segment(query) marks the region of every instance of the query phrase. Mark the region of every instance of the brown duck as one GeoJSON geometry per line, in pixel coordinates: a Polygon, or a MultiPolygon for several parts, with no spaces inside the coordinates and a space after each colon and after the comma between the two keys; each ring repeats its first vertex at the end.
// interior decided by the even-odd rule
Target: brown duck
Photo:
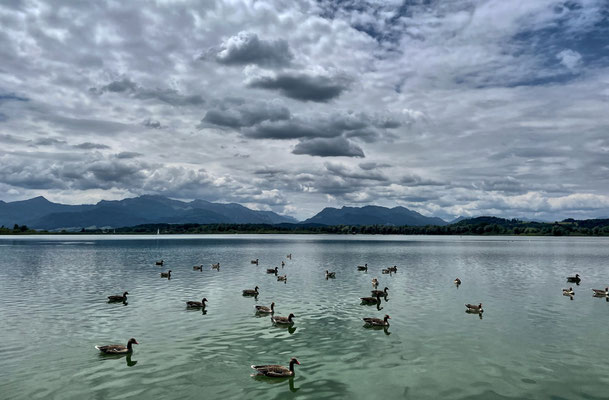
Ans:
{"type": "Polygon", "coordinates": [[[481,310],[482,308],[482,303],[477,304],[479,305],[471,304],[465,304],[466,308],[470,310],[481,310]]]}
{"type": "Polygon", "coordinates": [[[380,294],[379,296],[378,294],[374,297],[364,297],[360,298],[363,305],[364,304],[381,304],[380,294]]]}
{"type": "Polygon", "coordinates": [[[389,322],[388,319],[390,319],[389,315],[385,315],[383,319],[377,318],[363,318],[364,322],[369,326],[389,326],[389,322]]]}
{"type": "Polygon", "coordinates": [[[171,276],[171,272],[173,271],[169,270],[168,272],[161,272],[160,275],[162,278],[169,278],[170,280],[171,276]]]}
{"type": "Polygon", "coordinates": [[[288,317],[278,316],[272,316],[271,319],[273,323],[281,325],[289,325],[293,324],[293,320],[291,319],[296,318],[294,314],[290,313],[288,317]]]}
{"type": "Polygon", "coordinates": [[[291,358],[289,365],[289,368],[281,365],[253,365],[250,367],[258,372],[258,375],[263,375],[269,377],[278,378],[293,377],[295,374],[294,369],[294,365],[296,364],[300,365],[300,362],[295,358],[291,358]]]}
{"type": "Polygon", "coordinates": [[[123,302],[127,301],[127,295],[130,294],[126,291],[121,295],[114,295],[108,296],[108,300],[111,302],[123,302]]]}
{"type": "Polygon", "coordinates": [[[205,304],[208,300],[205,298],[203,298],[201,302],[195,301],[188,301],[186,302],[187,308],[205,308],[206,304],[205,304]]]}
{"type": "Polygon", "coordinates": [[[357,270],[360,271],[367,271],[368,267],[367,263],[363,266],[357,266],[357,270]]]}
{"type": "Polygon", "coordinates": [[[155,265],[159,266],[163,266],[164,264],[164,260],[158,260],[160,261],[156,261],[155,264],[155,265]]]}
{"type": "Polygon", "coordinates": [[[273,301],[270,306],[271,307],[268,307],[260,305],[255,305],[256,311],[257,313],[266,314],[270,314],[274,313],[274,308],[275,304],[273,301]]]}
{"type": "Polygon", "coordinates": [[[193,270],[197,270],[202,271],[203,269],[203,265],[198,265],[200,266],[193,266],[193,270]]]}
{"type": "Polygon", "coordinates": [[[133,351],[132,344],[139,344],[135,338],[130,338],[126,346],[125,345],[115,344],[100,346],[95,346],[96,349],[103,353],[108,354],[127,354],[133,351]]]}
{"type": "Polygon", "coordinates": [[[277,274],[278,272],[278,267],[273,268],[275,269],[268,269],[265,271],[269,274],[277,274]]]}
{"type": "Polygon", "coordinates": [[[251,260],[251,264],[255,264],[258,265],[259,263],[259,259],[254,259],[256,260],[251,260]]]}
{"type": "Polygon", "coordinates": [[[373,296],[382,296],[384,297],[388,295],[388,288],[386,287],[385,286],[384,290],[372,290],[371,292],[373,296]]]}
{"type": "Polygon", "coordinates": [[[258,291],[259,287],[257,286],[252,290],[253,289],[249,289],[243,290],[243,295],[246,296],[256,296],[260,293],[258,291]]]}

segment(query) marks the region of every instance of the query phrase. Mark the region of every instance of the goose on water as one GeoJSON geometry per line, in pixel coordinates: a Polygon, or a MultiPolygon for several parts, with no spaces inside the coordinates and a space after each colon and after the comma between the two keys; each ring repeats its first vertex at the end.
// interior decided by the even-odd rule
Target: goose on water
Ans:
{"type": "Polygon", "coordinates": [[[582,280],[581,279],[579,275],[579,274],[574,275],[576,276],[571,276],[567,277],[567,281],[570,282],[578,283],[582,280]]]}
{"type": "Polygon", "coordinates": [[[377,318],[363,318],[363,319],[367,326],[389,326],[389,321],[387,320],[391,319],[389,315],[385,315],[383,319],[377,318]]]}
{"type": "Polygon", "coordinates": [[[329,272],[327,269],[326,271],[326,278],[334,278],[336,277],[336,273],[334,272],[329,272]]]}
{"type": "Polygon", "coordinates": [[[256,296],[260,293],[258,291],[259,287],[257,286],[252,290],[253,289],[249,289],[243,290],[243,295],[246,296],[256,296]]]}
{"type": "Polygon", "coordinates": [[[193,270],[197,270],[201,271],[203,270],[203,266],[202,264],[198,266],[193,266],[193,270]]]}
{"type": "Polygon", "coordinates": [[[384,297],[388,295],[388,288],[386,287],[385,286],[384,290],[372,290],[371,292],[373,296],[382,296],[384,297]]]}
{"type": "Polygon", "coordinates": [[[260,305],[255,305],[256,311],[257,313],[266,314],[270,314],[274,313],[274,308],[275,304],[273,301],[270,306],[271,307],[268,307],[260,305]]]}
{"type": "Polygon", "coordinates": [[[479,305],[471,304],[465,304],[466,308],[470,310],[482,310],[482,303],[477,304],[479,305]]]}
{"type": "Polygon", "coordinates": [[[461,280],[458,278],[457,277],[454,281],[455,286],[456,285],[460,285],[461,284],[461,280]]]}
{"type": "Polygon", "coordinates": [[[132,344],[139,344],[135,338],[130,338],[126,346],[125,345],[115,344],[99,346],[95,346],[96,349],[103,353],[108,354],[127,354],[133,351],[132,344]]]}
{"type": "Polygon", "coordinates": [[[292,319],[296,316],[292,313],[290,313],[288,317],[280,316],[272,316],[271,319],[273,323],[280,325],[289,325],[293,324],[293,320],[292,319]]]}
{"type": "Polygon", "coordinates": [[[258,265],[259,263],[259,259],[254,259],[256,260],[251,260],[251,264],[255,264],[258,265]]]}
{"type": "Polygon", "coordinates": [[[372,281],[372,285],[374,288],[378,287],[379,282],[377,278],[373,278],[372,281]]]}
{"type": "Polygon", "coordinates": [[[287,282],[287,274],[285,274],[281,276],[277,276],[277,281],[282,281],[287,282]]]}
{"type": "Polygon", "coordinates": [[[286,258],[291,260],[292,258],[292,254],[291,253],[287,255],[286,258]]]}
{"type": "Polygon", "coordinates": [[[164,264],[164,260],[158,260],[160,261],[156,261],[155,264],[155,265],[159,266],[163,266],[164,264]]]}
{"type": "Polygon", "coordinates": [[[168,272],[161,272],[160,275],[162,278],[166,278],[170,279],[171,277],[171,272],[173,271],[169,270],[168,272]]]}
{"type": "Polygon", "coordinates": [[[563,288],[562,291],[563,291],[563,295],[573,296],[574,295],[574,291],[572,287],[570,287],[567,289],[563,288]]]}
{"type": "Polygon", "coordinates": [[[208,300],[205,298],[203,298],[201,302],[195,301],[187,301],[186,304],[188,308],[205,308],[206,304],[205,304],[208,300]]]}
{"type": "Polygon", "coordinates": [[[219,271],[220,267],[220,263],[214,263],[216,264],[212,264],[211,269],[214,270],[214,269],[219,271]]]}
{"type": "Polygon", "coordinates": [[[397,271],[397,266],[392,266],[394,267],[390,267],[387,269],[391,272],[392,272],[396,273],[397,271]]]}
{"type": "Polygon", "coordinates": [[[281,261],[281,267],[283,268],[285,266],[285,262],[283,261],[281,261]]]}
{"type": "Polygon", "coordinates": [[[367,271],[368,267],[367,263],[363,266],[357,266],[357,270],[360,271],[367,271]]]}
{"type": "Polygon", "coordinates": [[[127,301],[127,295],[130,294],[126,291],[121,295],[114,295],[108,296],[109,303],[110,302],[123,302],[127,301]]]}
{"type": "Polygon", "coordinates": [[[594,289],[592,289],[594,295],[597,296],[608,296],[609,294],[609,288],[605,288],[604,290],[594,289]]]}
{"type": "Polygon", "coordinates": [[[364,297],[360,298],[363,305],[364,304],[372,304],[370,305],[377,304],[381,304],[380,294],[379,296],[378,294],[374,297],[364,297]]]}
{"type": "Polygon", "coordinates": [[[390,274],[392,271],[389,269],[382,269],[382,274],[390,274]]]}
{"type": "Polygon", "coordinates": [[[278,267],[273,268],[275,269],[268,269],[265,271],[269,274],[277,274],[278,272],[278,267]]]}
{"type": "Polygon", "coordinates": [[[295,358],[291,358],[289,364],[289,368],[281,365],[253,365],[250,367],[258,372],[258,375],[261,375],[274,378],[282,378],[291,377],[295,376],[294,367],[295,363],[296,364],[300,365],[300,362],[295,358]]]}

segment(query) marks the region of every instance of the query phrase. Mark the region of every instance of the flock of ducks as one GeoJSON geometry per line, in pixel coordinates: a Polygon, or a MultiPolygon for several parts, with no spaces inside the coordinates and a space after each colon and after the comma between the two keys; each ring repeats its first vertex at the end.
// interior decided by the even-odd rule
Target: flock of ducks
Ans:
{"type": "MultiPolygon", "coordinates": [[[[254,365],[250,366],[260,375],[275,378],[294,377],[294,365],[301,365],[297,358],[291,358],[288,367],[280,365],[254,365]]],[[[256,314],[265,314],[270,315],[271,322],[276,325],[291,327],[294,323],[295,314],[291,313],[287,316],[275,316],[275,302],[271,302],[270,306],[254,305],[256,314]]],[[[371,296],[361,297],[361,305],[377,305],[377,310],[381,309],[380,305],[383,299],[387,300],[389,288],[385,286],[383,290],[377,290],[380,281],[374,277],[371,282],[373,287],[371,291],[371,296]]],[[[134,345],[139,344],[135,338],[130,338],[126,345],[118,344],[95,346],[101,353],[115,355],[132,354],[134,345]]],[[[382,318],[367,317],[363,318],[365,328],[382,328],[386,330],[389,326],[390,315],[386,315],[382,318]]],[[[472,314],[478,314],[481,318],[484,311],[482,303],[474,304],[467,303],[465,312],[472,314]]],[[[186,307],[190,309],[201,309],[205,311],[207,301],[205,297],[200,301],[186,301],[186,307]]],[[[108,296],[108,303],[121,302],[126,304],[128,292],[126,291],[121,294],[108,296]]],[[[287,282],[287,274],[278,275],[279,267],[266,269],[266,273],[276,275],[278,281],[287,282]]],[[[605,297],[609,302],[609,286],[604,289],[592,289],[594,297],[605,297]]],[[[255,285],[254,289],[246,289],[242,291],[242,296],[256,297],[260,294],[259,287],[255,285]]],[[[581,281],[579,274],[567,277],[567,281],[579,285],[581,281]]],[[[388,274],[397,273],[397,266],[381,269],[382,274],[388,274]]],[[[562,289],[563,295],[573,297],[575,293],[572,287],[562,289]]],[[[336,272],[325,270],[326,279],[336,279],[336,272]]],[[[171,270],[159,273],[161,277],[171,279],[171,270]]],[[[368,271],[368,264],[356,266],[358,271],[368,271]]],[[[211,264],[211,270],[220,270],[220,263],[211,264]]],[[[453,282],[458,288],[463,282],[457,277],[453,282]]],[[[195,265],[192,270],[203,271],[203,265],[195,265]]],[[[155,261],[155,266],[164,266],[164,260],[155,261]]],[[[251,264],[259,265],[259,259],[251,260],[251,264]]],[[[291,261],[293,255],[289,254],[285,257],[291,261]]],[[[280,261],[282,268],[286,265],[284,261],[280,261]]]]}

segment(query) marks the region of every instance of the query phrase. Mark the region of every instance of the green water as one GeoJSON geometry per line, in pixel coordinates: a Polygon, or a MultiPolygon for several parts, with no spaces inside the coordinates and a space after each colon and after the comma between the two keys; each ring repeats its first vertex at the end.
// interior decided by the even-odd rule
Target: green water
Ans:
{"type": "Polygon", "coordinates": [[[592,296],[591,288],[603,288],[609,284],[609,240],[601,238],[526,238],[242,235],[234,236],[113,237],[0,237],[0,399],[192,399],[196,398],[329,399],[403,399],[505,399],[609,399],[609,302],[592,296]],[[292,356],[301,360],[294,379],[276,381],[251,377],[250,364],[287,363],[292,356]],[[276,315],[297,315],[292,330],[273,326],[268,316],[256,317],[253,304],[268,304],[276,302],[276,315]],[[95,344],[125,343],[132,336],[140,342],[131,357],[102,357],[95,348],[95,344]],[[359,297],[370,295],[372,277],[390,292],[381,309],[360,305],[359,297]],[[577,272],[584,278],[573,299],[561,295],[566,275],[577,272]],[[361,317],[381,317],[387,312],[391,317],[389,330],[365,329],[361,317]],[[484,318],[464,313],[464,303],[484,303],[484,318]],[[206,312],[186,310],[184,301],[209,299],[206,312]],[[264,271],[278,266],[285,260],[286,285],[264,271]],[[107,304],[106,296],[129,291],[128,304],[107,304]],[[242,297],[242,289],[261,287],[258,299],[242,297]],[[380,269],[397,264],[397,274],[382,275],[380,269]],[[172,270],[172,280],[160,279],[160,271],[172,270]],[[336,279],[325,280],[324,270],[336,271],[336,279]],[[369,272],[357,272],[355,266],[369,263],[369,272]],[[458,276],[464,283],[457,289],[451,281],[458,276]],[[211,271],[211,263],[221,262],[221,271],[211,271]],[[165,267],[154,266],[156,259],[165,259],[165,267]],[[191,270],[197,264],[205,264],[202,272],[191,270]],[[249,263],[259,257],[259,267],[249,263]]]}

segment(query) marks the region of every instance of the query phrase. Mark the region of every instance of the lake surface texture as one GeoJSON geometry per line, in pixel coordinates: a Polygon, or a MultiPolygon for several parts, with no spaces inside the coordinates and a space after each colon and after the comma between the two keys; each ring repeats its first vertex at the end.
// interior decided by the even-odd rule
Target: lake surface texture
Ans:
{"type": "Polygon", "coordinates": [[[609,399],[609,301],[593,297],[591,289],[609,285],[609,240],[601,238],[422,237],[279,235],[233,235],[229,236],[152,236],[145,237],[49,236],[0,238],[0,399],[190,399],[249,398],[272,399],[439,399],[609,399]],[[287,364],[292,356],[301,360],[294,379],[278,380],[252,378],[250,364],[287,364]],[[254,304],[269,305],[276,302],[276,315],[296,314],[295,323],[291,329],[273,326],[269,316],[255,316],[254,304]],[[104,357],[93,346],[126,342],[132,336],[139,341],[132,356],[104,357]],[[380,279],[379,289],[389,287],[389,295],[380,307],[360,305],[360,297],[370,295],[372,277],[380,279]],[[365,329],[362,317],[381,317],[391,315],[389,329],[365,329]],[[464,302],[484,304],[484,317],[465,313],[464,302]],[[185,309],[185,301],[209,299],[205,312],[185,309]],[[106,296],[129,291],[128,303],[107,303],[106,296]],[[289,278],[285,284],[265,270],[276,266],[289,278]],[[242,289],[261,287],[257,299],[242,296],[242,289]],[[579,286],[567,283],[565,277],[579,272],[583,280],[579,286]],[[562,287],[574,286],[574,299],[562,295],[562,287]],[[380,269],[398,265],[396,274],[382,275],[380,269]],[[160,271],[172,270],[172,280],[160,278],[160,271]],[[325,270],[336,271],[336,279],[325,280],[325,270]],[[356,265],[369,264],[368,272],[356,271],[356,265]],[[464,282],[457,288],[452,282],[457,276],[464,282]],[[211,263],[221,263],[220,271],[211,270],[211,263]],[[192,271],[197,264],[204,264],[203,271],[192,271]],[[258,267],[249,261],[258,257],[258,267]],[[162,258],[165,266],[154,266],[162,258]]]}

